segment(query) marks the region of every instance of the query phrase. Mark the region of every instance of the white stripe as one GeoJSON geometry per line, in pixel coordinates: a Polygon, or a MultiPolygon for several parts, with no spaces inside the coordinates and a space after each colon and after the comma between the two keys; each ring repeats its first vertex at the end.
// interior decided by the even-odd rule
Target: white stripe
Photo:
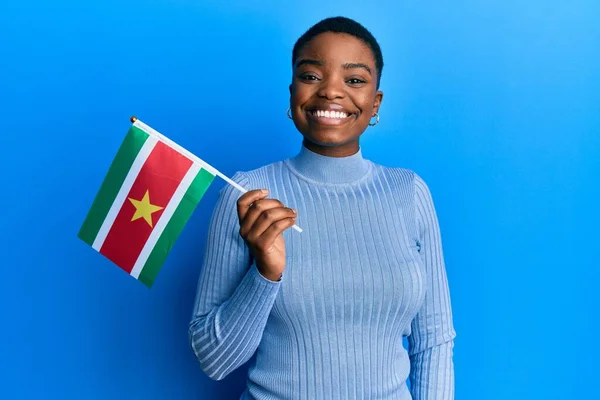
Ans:
{"type": "Polygon", "coordinates": [[[92,247],[99,252],[126,198],[140,171],[154,147],[159,142],[156,138],[149,136],[140,150],[135,159],[119,191],[112,204],[94,241],[92,247]]]}
{"type": "Polygon", "coordinates": [[[149,256],[181,201],[187,191],[195,178],[201,169],[199,164],[193,163],[188,171],[183,178],[170,200],[156,225],[152,231],[132,269],[131,274],[134,278],[138,278],[149,256]]]}
{"type": "Polygon", "coordinates": [[[154,137],[168,145],[184,155],[194,162],[198,163],[204,169],[211,173],[213,176],[218,174],[218,171],[213,167],[190,152],[181,146],[171,140],[152,128],[145,124],[139,120],[136,120],[133,125],[141,129],[150,135],[154,137]]]}

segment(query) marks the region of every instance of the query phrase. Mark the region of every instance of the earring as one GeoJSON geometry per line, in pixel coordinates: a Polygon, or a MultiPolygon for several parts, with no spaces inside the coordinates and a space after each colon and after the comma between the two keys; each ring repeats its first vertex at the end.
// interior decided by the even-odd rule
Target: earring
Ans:
{"type": "Polygon", "coordinates": [[[379,122],[379,117],[378,113],[376,113],[373,115],[377,118],[376,119],[375,123],[371,123],[370,121],[369,126],[374,126],[378,124],[379,122]]]}
{"type": "Polygon", "coordinates": [[[291,110],[291,107],[289,107],[286,112],[286,116],[287,115],[289,119],[292,119],[292,115],[290,114],[291,110]]]}

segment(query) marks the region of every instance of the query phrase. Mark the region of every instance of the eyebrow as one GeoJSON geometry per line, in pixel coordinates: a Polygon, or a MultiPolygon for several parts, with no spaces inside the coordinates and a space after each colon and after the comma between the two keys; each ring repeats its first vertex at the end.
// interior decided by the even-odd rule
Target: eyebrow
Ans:
{"type": "Polygon", "coordinates": [[[324,64],[322,61],[311,59],[302,59],[298,61],[295,66],[297,68],[303,65],[309,65],[324,66],[324,64]]]}
{"type": "MultiPolygon", "coordinates": [[[[309,65],[324,66],[324,62],[319,60],[311,59],[301,59],[295,64],[295,68],[298,68],[303,65],[309,65]]],[[[354,69],[358,68],[366,70],[372,76],[372,72],[370,67],[363,63],[346,63],[342,65],[344,69],[354,69]]]]}
{"type": "Polygon", "coordinates": [[[362,63],[347,63],[342,66],[346,69],[354,69],[358,68],[365,69],[370,75],[372,74],[371,70],[366,64],[362,63]]]}

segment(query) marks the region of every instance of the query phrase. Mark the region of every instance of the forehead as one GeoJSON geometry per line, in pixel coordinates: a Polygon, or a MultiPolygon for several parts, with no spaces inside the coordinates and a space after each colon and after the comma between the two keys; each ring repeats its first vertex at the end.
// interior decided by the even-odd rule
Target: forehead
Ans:
{"type": "Polygon", "coordinates": [[[350,62],[360,62],[374,66],[375,62],[372,51],[368,45],[361,40],[351,35],[340,33],[327,32],[318,35],[305,44],[298,53],[297,59],[309,58],[339,64],[350,62]]]}

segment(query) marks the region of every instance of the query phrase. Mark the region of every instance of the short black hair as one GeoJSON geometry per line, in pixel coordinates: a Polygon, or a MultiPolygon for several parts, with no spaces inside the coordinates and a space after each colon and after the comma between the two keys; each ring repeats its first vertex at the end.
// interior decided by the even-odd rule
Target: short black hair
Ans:
{"type": "Polygon", "coordinates": [[[349,18],[340,16],[323,19],[308,29],[296,42],[293,48],[292,59],[292,66],[294,66],[300,51],[307,43],[319,34],[328,32],[349,34],[364,42],[371,50],[373,54],[378,77],[377,80],[377,88],[379,88],[384,63],[382,53],[379,44],[369,30],[359,23],[349,18]]]}

